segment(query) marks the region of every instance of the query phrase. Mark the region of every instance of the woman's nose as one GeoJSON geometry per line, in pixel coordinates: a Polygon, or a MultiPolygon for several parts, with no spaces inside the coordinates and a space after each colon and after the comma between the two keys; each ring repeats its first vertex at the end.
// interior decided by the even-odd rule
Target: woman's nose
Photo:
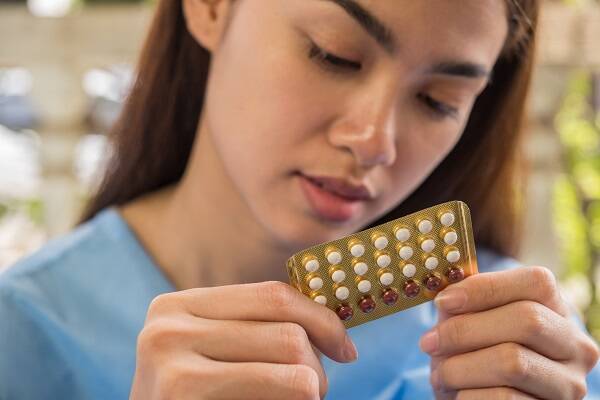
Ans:
{"type": "Polygon", "coordinates": [[[343,123],[334,128],[330,136],[330,140],[333,145],[337,147],[343,147],[349,150],[354,156],[359,167],[370,168],[379,165],[390,166],[396,161],[396,128],[395,113],[392,106],[378,108],[377,113],[371,113],[370,117],[364,115],[354,115],[353,122],[343,123]]]}

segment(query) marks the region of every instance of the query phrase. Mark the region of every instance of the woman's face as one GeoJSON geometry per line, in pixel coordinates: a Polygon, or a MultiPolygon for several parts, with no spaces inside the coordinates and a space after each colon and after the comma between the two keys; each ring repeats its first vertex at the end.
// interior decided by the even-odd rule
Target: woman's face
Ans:
{"type": "Polygon", "coordinates": [[[357,230],[381,216],[400,203],[423,182],[459,140],[477,96],[484,88],[507,35],[507,12],[504,0],[386,0],[262,0],[235,2],[235,11],[223,41],[214,52],[204,113],[209,145],[194,154],[199,158],[209,151],[216,153],[226,174],[256,220],[279,241],[296,248],[334,239],[357,230]]]}

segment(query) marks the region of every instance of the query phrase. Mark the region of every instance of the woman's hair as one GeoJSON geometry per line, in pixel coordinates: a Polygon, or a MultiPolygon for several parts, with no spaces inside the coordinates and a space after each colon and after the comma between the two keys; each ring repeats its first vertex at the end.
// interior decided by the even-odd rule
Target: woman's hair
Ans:
{"type": "MultiPolygon", "coordinates": [[[[517,256],[520,240],[524,167],[520,143],[527,95],[532,71],[539,0],[506,0],[508,5],[509,37],[493,71],[492,80],[476,101],[464,133],[456,146],[419,188],[393,210],[369,226],[376,225],[442,202],[453,200],[465,201],[471,210],[476,242],[502,254],[517,256]]],[[[135,83],[111,132],[113,152],[104,177],[97,192],[88,204],[81,221],[88,220],[101,210],[112,205],[120,205],[147,193],[177,182],[182,177],[190,156],[203,103],[211,54],[196,42],[186,28],[181,0],[160,0],[137,66],[135,83]]]]}

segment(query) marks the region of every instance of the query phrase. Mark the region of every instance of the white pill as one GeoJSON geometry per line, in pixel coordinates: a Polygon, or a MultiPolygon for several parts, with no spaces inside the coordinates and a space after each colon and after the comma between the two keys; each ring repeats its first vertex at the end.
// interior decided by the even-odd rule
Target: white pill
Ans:
{"type": "Polygon", "coordinates": [[[368,267],[366,263],[362,262],[359,262],[354,265],[354,270],[356,274],[361,276],[367,273],[368,269],[368,267]]]}
{"type": "Polygon", "coordinates": [[[370,291],[372,286],[370,281],[366,280],[361,280],[358,284],[357,286],[359,291],[362,293],[366,293],[370,291]]]}
{"type": "Polygon", "coordinates": [[[389,266],[391,262],[391,259],[389,255],[384,255],[386,254],[378,256],[377,259],[377,263],[379,267],[383,268],[389,266]]]}
{"type": "Polygon", "coordinates": [[[335,294],[336,298],[340,300],[346,300],[349,296],[350,293],[348,288],[344,286],[341,286],[336,289],[335,294]]]}
{"type": "Polygon", "coordinates": [[[343,281],[346,277],[346,275],[344,271],[342,270],[337,270],[333,272],[331,276],[332,280],[336,283],[339,283],[343,281]]]}
{"type": "Polygon", "coordinates": [[[341,254],[340,253],[336,251],[332,251],[327,255],[327,259],[330,264],[335,265],[339,264],[341,262],[342,258],[341,254]]]}
{"type": "Polygon", "coordinates": [[[439,262],[437,257],[436,257],[430,256],[432,257],[428,257],[425,262],[425,267],[430,270],[434,270],[438,266],[439,262]]]}
{"type": "Polygon", "coordinates": [[[350,250],[352,255],[355,257],[359,257],[363,255],[365,251],[365,247],[361,244],[356,244],[352,246],[350,250]]]}
{"type": "Polygon", "coordinates": [[[411,264],[406,264],[403,268],[402,273],[403,271],[403,275],[409,278],[413,277],[414,276],[416,272],[416,268],[415,265],[411,264]]]}
{"type": "Polygon", "coordinates": [[[399,255],[403,260],[407,260],[411,258],[413,254],[413,249],[409,246],[403,246],[399,251],[399,255]]]}
{"type": "Polygon", "coordinates": [[[319,262],[315,259],[313,259],[306,262],[305,267],[306,271],[310,273],[317,271],[319,267],[319,262]]]}
{"type": "Polygon", "coordinates": [[[424,234],[430,233],[433,227],[431,221],[425,219],[419,222],[418,227],[419,231],[424,234]]]}
{"type": "Polygon", "coordinates": [[[395,235],[397,239],[397,240],[402,242],[407,241],[410,237],[410,231],[406,228],[401,228],[396,231],[395,235]]]}
{"type": "Polygon", "coordinates": [[[379,236],[374,242],[374,246],[379,250],[381,250],[385,248],[388,244],[389,242],[386,236],[379,236]]]}
{"type": "Polygon", "coordinates": [[[449,226],[452,225],[455,221],[455,217],[453,213],[449,212],[445,212],[440,218],[440,222],[445,226],[449,226]]]}
{"type": "Polygon", "coordinates": [[[460,252],[457,250],[453,250],[449,252],[448,253],[446,257],[447,261],[451,263],[455,263],[459,261],[460,257],[460,252]]]}
{"type": "Polygon", "coordinates": [[[322,305],[326,305],[327,302],[327,298],[323,295],[319,295],[314,298],[314,301],[322,305]]]}
{"type": "Polygon", "coordinates": [[[449,245],[452,245],[456,243],[458,238],[457,233],[452,231],[448,232],[444,235],[444,242],[449,245]]]}
{"type": "Polygon", "coordinates": [[[434,240],[430,239],[425,239],[421,244],[421,249],[425,252],[429,253],[430,252],[435,248],[435,244],[434,240]]]}
{"type": "Polygon", "coordinates": [[[323,286],[323,281],[321,278],[317,277],[313,277],[310,281],[309,283],[309,287],[313,290],[318,290],[322,288],[323,286]]]}
{"type": "Polygon", "coordinates": [[[387,286],[392,284],[394,280],[394,277],[392,273],[387,272],[382,274],[381,274],[380,278],[379,278],[382,285],[387,286]]]}

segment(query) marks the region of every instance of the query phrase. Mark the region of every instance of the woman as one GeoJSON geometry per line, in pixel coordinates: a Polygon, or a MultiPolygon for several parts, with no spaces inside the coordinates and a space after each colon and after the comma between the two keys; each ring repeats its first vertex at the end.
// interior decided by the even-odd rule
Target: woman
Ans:
{"type": "Polygon", "coordinates": [[[519,131],[531,70],[538,0],[500,0],[429,1],[294,0],[162,0],[159,5],[139,66],[138,78],[115,129],[115,151],[103,184],[76,230],[10,269],[1,279],[0,394],[2,398],[250,398],[333,398],[582,399],[587,383],[596,385],[598,350],[560,296],[553,275],[543,267],[512,268],[518,245],[519,131]],[[285,259],[302,249],[453,198],[468,202],[472,210],[481,273],[440,293],[436,301],[346,331],[335,314],[286,286],[285,259]]]}

